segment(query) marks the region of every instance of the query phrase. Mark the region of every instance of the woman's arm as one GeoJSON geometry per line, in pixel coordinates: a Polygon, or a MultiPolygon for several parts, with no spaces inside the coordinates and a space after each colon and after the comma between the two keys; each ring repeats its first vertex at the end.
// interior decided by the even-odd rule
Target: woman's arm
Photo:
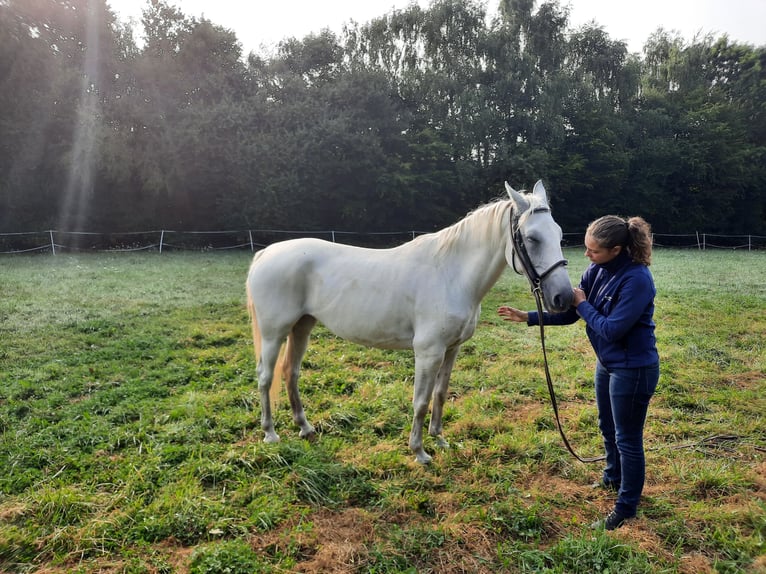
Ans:
{"type": "Polygon", "coordinates": [[[603,314],[587,301],[582,302],[577,306],[576,311],[596,334],[607,341],[615,342],[623,338],[629,330],[633,328],[652,301],[655,295],[655,289],[650,276],[646,274],[628,275],[613,297],[614,302],[607,316],[603,314]]]}

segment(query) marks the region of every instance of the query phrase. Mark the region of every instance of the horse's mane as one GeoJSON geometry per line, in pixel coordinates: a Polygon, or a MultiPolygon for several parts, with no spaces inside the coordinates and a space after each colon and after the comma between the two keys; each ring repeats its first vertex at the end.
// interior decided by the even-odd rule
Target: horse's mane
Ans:
{"type": "Polygon", "coordinates": [[[434,233],[419,236],[410,243],[424,243],[429,242],[433,244],[435,254],[442,255],[450,252],[460,243],[467,241],[475,241],[487,244],[498,237],[497,230],[501,228],[502,220],[511,202],[506,198],[498,198],[471,211],[463,218],[452,225],[434,233]]]}
{"type": "MultiPolygon", "coordinates": [[[[497,230],[502,228],[503,218],[507,217],[508,209],[512,209],[511,200],[504,196],[495,199],[472,210],[463,218],[452,225],[435,232],[421,235],[408,243],[413,246],[429,243],[433,245],[434,255],[442,256],[449,253],[460,244],[465,242],[478,241],[485,245],[489,245],[490,241],[498,239],[497,230]]],[[[519,215],[519,224],[523,224],[525,220],[536,208],[541,207],[544,202],[534,194],[521,192],[530,204],[530,208],[523,213],[519,215]]]]}

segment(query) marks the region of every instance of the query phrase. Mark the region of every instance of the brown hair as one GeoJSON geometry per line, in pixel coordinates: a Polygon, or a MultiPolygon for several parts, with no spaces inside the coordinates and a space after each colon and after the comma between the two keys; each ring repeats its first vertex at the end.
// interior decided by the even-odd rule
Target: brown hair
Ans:
{"type": "Polygon", "coordinates": [[[591,236],[601,247],[611,248],[619,245],[625,247],[634,262],[650,266],[652,254],[652,240],[651,227],[643,218],[636,216],[627,219],[613,215],[607,215],[597,219],[589,224],[586,234],[591,236]]]}

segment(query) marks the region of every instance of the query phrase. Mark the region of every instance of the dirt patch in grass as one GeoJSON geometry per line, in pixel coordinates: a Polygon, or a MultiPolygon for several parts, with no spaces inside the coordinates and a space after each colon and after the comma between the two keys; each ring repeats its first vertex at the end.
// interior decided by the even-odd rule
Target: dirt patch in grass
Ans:
{"type": "MultiPolygon", "coordinates": [[[[303,522],[311,528],[297,524],[286,524],[278,531],[255,536],[251,540],[252,547],[260,554],[266,555],[289,551],[297,560],[294,570],[303,574],[350,574],[360,571],[370,560],[370,550],[373,544],[387,544],[380,536],[381,532],[392,524],[398,524],[403,528],[417,528],[417,524],[429,524],[412,513],[400,513],[382,516],[354,508],[338,512],[320,510],[303,518],[303,522]]],[[[429,570],[446,574],[491,574],[494,570],[487,566],[493,559],[498,540],[488,535],[487,531],[472,524],[450,520],[441,527],[446,538],[444,544],[430,549],[427,558],[429,570]]]]}
{"type": "Polygon", "coordinates": [[[534,497],[544,498],[554,493],[557,499],[568,505],[568,504],[596,498],[603,498],[604,491],[579,484],[570,479],[553,474],[545,473],[541,473],[530,476],[524,491],[530,494],[534,497]]]}
{"type": "Polygon", "coordinates": [[[26,505],[21,503],[14,504],[4,507],[0,507],[0,522],[5,523],[10,523],[16,520],[24,515],[28,510],[26,505]]]}
{"type": "MultiPolygon", "coordinates": [[[[651,521],[640,517],[628,521],[619,529],[610,534],[616,538],[653,556],[661,557],[669,563],[672,563],[674,558],[671,552],[664,547],[665,541],[655,532],[654,527],[651,521]]],[[[703,556],[699,556],[700,560],[694,560],[695,563],[707,560],[703,556]]],[[[698,572],[708,572],[703,569],[698,572]]]]}
{"type": "Polygon", "coordinates": [[[162,555],[166,556],[168,565],[172,567],[174,574],[185,574],[189,572],[189,565],[195,548],[184,547],[172,540],[169,540],[160,545],[162,555]]]}
{"type": "Polygon", "coordinates": [[[766,501],[766,459],[757,464],[755,469],[754,476],[754,481],[757,487],[756,494],[761,499],[766,501]]]}
{"type": "Polygon", "coordinates": [[[498,541],[495,537],[488,537],[486,529],[477,528],[470,524],[452,523],[444,527],[448,537],[446,543],[431,553],[428,565],[430,571],[442,574],[489,574],[496,571],[486,565],[493,562],[498,541]]]}
{"type": "Polygon", "coordinates": [[[747,371],[749,372],[737,373],[728,375],[725,379],[729,385],[741,390],[753,390],[759,388],[763,381],[763,374],[758,371],[747,371]]]}
{"type": "Polygon", "coordinates": [[[696,553],[681,555],[679,566],[679,574],[711,574],[716,571],[712,567],[708,558],[701,554],[696,553]]]}
{"type": "Polygon", "coordinates": [[[253,537],[250,544],[261,554],[273,554],[280,550],[285,551],[289,548],[291,553],[297,556],[296,570],[306,574],[322,573],[331,574],[346,574],[358,570],[360,561],[366,560],[369,542],[374,539],[374,516],[360,509],[352,508],[339,512],[321,510],[300,520],[311,527],[302,526],[298,523],[288,523],[278,530],[253,537]]]}

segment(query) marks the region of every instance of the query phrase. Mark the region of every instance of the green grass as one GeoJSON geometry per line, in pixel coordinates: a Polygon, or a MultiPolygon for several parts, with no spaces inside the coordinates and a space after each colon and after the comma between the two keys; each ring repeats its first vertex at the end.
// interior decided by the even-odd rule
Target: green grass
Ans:
{"type": "MultiPolygon", "coordinates": [[[[477,334],[460,352],[444,417],[449,449],[440,451],[426,438],[434,463],[420,468],[407,446],[411,420],[413,354],[362,348],[339,340],[317,327],[304,361],[301,388],[307,413],[320,435],[313,444],[299,440],[285,399],[274,413],[282,443],[263,444],[244,287],[249,253],[15,256],[0,261],[0,572],[246,573],[251,572],[475,572],[620,573],[763,572],[766,568],[766,351],[766,253],[658,250],[652,268],[658,288],[656,319],[663,370],[647,423],[648,481],[638,519],[614,533],[593,533],[587,526],[611,507],[610,496],[587,487],[600,476],[600,466],[579,464],[562,448],[547,400],[538,331],[500,321],[494,310],[501,303],[533,308],[526,281],[508,272],[487,296],[477,334]]],[[[581,325],[546,330],[549,357],[567,433],[582,455],[600,454],[591,383],[594,359],[581,325]]],[[[578,250],[570,250],[570,272],[575,282],[586,263],[578,250]]]]}

